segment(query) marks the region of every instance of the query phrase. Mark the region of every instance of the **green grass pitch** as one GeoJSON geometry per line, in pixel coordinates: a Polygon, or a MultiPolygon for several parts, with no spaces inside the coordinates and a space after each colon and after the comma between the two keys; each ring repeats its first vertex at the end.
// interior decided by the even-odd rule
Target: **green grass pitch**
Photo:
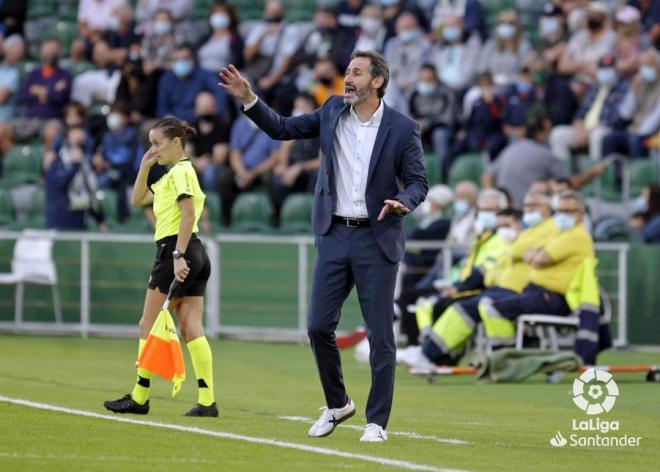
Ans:
{"type": "MultiPolygon", "coordinates": [[[[281,417],[316,417],[323,400],[311,352],[307,346],[214,340],[212,344],[215,364],[216,397],[220,408],[220,419],[181,417],[196,402],[196,388],[192,369],[187,357],[187,379],[177,399],[170,398],[171,384],[159,378],[153,382],[150,415],[128,418],[234,434],[339,451],[339,456],[215,436],[43,410],[0,400],[0,471],[47,470],[51,471],[162,470],[283,471],[364,470],[398,470],[395,466],[376,463],[356,456],[404,461],[410,471],[416,466],[475,471],[660,471],[660,384],[645,382],[643,374],[614,374],[621,393],[612,411],[599,418],[620,423],[619,435],[642,436],[640,447],[552,447],[548,441],[559,431],[568,438],[573,417],[579,421],[588,417],[574,406],[571,397],[572,373],[559,384],[548,384],[538,375],[521,384],[479,385],[469,376],[442,378],[432,385],[398,367],[394,407],[389,428],[390,440],[383,444],[360,444],[360,431],[349,426],[362,426],[370,376],[368,366],[356,363],[350,350],[343,353],[346,384],[359,409],[356,416],[326,439],[307,439],[308,423],[281,417]]],[[[132,388],[137,342],[125,339],[87,339],[63,337],[0,336],[0,396],[123,418],[105,411],[101,402],[124,395],[132,388]]],[[[604,353],[601,363],[660,363],[660,354],[604,353]]]]}

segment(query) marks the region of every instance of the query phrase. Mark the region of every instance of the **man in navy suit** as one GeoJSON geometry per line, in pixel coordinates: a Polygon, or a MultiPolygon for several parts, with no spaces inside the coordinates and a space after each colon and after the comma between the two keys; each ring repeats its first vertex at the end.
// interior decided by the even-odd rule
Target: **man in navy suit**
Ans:
{"type": "Polygon", "coordinates": [[[394,290],[398,264],[404,253],[404,234],[403,217],[424,200],[428,189],[420,133],[414,121],[389,107],[382,100],[389,77],[388,66],[383,57],[373,52],[355,51],[345,74],[345,91],[343,97],[335,96],[314,112],[288,118],[278,115],[253,93],[249,84],[233,65],[222,70],[220,86],[243,103],[244,113],[273,138],[282,140],[320,138],[322,163],[315,189],[312,219],[318,253],[315,266],[308,327],[308,332],[324,392],[327,406],[319,419],[309,430],[310,437],[323,437],[331,434],[337,425],[355,414],[355,405],[346,392],[335,334],[343,303],[355,284],[368,333],[372,383],[366,410],[367,426],[360,441],[379,442],[387,440],[386,429],[392,405],[395,365],[395,341],[392,327],[394,290]]]}

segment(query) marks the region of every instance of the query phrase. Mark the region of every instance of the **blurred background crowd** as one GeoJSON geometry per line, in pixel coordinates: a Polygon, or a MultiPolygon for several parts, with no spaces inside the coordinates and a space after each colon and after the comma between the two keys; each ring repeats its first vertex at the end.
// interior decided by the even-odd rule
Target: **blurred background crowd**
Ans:
{"type": "MultiPolygon", "coordinates": [[[[475,207],[479,187],[496,187],[509,195],[511,207],[522,209],[523,198],[533,185],[551,197],[568,188],[581,191],[593,211],[588,225],[598,239],[660,241],[660,1],[504,0],[316,0],[217,1],[207,0],[1,0],[0,5],[0,226],[32,226],[62,229],[148,230],[151,213],[129,207],[127,195],[148,142],[148,130],[158,117],[173,115],[191,122],[198,134],[186,147],[208,198],[203,231],[309,231],[310,202],[320,161],[318,140],[275,142],[241,114],[238,105],[217,85],[219,69],[233,63],[250,78],[260,97],[285,116],[313,111],[333,95],[344,94],[343,73],[354,49],[381,51],[390,65],[390,81],[384,100],[388,105],[418,121],[423,138],[429,183],[436,188],[410,221],[411,232],[432,230],[427,236],[467,244],[472,229],[475,207]]],[[[157,180],[166,170],[155,168],[149,181],[157,180]]]]}

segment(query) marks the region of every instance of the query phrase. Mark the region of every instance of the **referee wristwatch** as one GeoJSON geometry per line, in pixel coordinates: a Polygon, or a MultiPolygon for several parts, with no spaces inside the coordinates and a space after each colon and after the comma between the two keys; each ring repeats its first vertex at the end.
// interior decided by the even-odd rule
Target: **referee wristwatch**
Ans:
{"type": "Polygon", "coordinates": [[[185,253],[179,250],[174,250],[172,253],[173,258],[176,259],[182,258],[185,254],[185,253]]]}

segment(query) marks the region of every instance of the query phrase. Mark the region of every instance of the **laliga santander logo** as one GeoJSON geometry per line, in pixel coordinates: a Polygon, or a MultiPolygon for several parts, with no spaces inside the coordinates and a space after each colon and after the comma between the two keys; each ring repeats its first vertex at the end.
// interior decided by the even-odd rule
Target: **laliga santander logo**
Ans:
{"type": "Polygon", "coordinates": [[[587,370],[574,380],[573,387],[573,401],[577,407],[585,411],[587,415],[597,415],[602,413],[611,411],[619,394],[619,389],[611,374],[603,370],[597,370],[592,368],[587,370]]]}

